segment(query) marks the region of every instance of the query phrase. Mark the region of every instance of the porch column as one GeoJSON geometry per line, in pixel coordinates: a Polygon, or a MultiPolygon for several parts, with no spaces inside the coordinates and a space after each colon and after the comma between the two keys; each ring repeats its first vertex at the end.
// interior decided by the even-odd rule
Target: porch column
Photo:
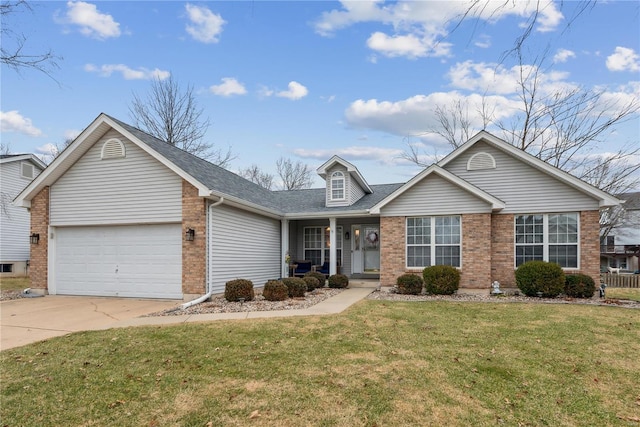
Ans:
{"type": "Polygon", "coordinates": [[[289,266],[287,262],[287,254],[290,255],[289,250],[289,219],[281,219],[281,258],[280,256],[281,263],[281,277],[283,278],[288,277],[289,273],[289,266]]]}
{"type": "Polygon", "coordinates": [[[330,224],[330,260],[329,258],[330,263],[330,267],[329,271],[330,275],[335,275],[337,272],[337,239],[336,235],[337,225],[337,221],[335,217],[331,217],[333,218],[329,218],[330,224]]]}

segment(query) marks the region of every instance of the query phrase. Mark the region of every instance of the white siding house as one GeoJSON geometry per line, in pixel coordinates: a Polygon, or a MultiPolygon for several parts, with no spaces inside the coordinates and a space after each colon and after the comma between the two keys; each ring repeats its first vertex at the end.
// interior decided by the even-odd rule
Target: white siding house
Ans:
{"type": "Polygon", "coordinates": [[[30,255],[29,230],[30,215],[27,210],[13,205],[13,199],[47,166],[40,160],[32,154],[22,154],[20,155],[4,155],[0,156],[0,248],[0,276],[25,276],[28,272],[28,263],[30,255]]]}

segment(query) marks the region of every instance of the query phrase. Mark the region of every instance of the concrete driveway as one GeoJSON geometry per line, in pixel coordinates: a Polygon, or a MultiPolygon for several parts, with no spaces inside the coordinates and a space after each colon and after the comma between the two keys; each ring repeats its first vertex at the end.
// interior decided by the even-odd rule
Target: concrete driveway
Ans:
{"type": "Polygon", "coordinates": [[[154,300],[119,298],[65,296],[49,295],[44,297],[19,299],[0,302],[0,351],[24,345],[77,331],[106,329],[120,322],[154,312],[164,310],[176,306],[183,302],[175,300],[154,300]]]}

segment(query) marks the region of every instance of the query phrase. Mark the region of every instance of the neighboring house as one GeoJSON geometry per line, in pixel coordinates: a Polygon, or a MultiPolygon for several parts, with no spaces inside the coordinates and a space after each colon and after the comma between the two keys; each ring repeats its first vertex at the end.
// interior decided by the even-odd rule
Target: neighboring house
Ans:
{"type": "Polygon", "coordinates": [[[635,272],[640,270],[639,262],[640,252],[640,192],[631,192],[622,194],[618,197],[625,202],[621,207],[623,214],[620,220],[620,225],[611,230],[601,243],[601,269],[606,272],[609,267],[619,269],[622,271],[635,272]]]}
{"type": "Polygon", "coordinates": [[[26,276],[28,272],[30,241],[29,237],[30,217],[28,210],[13,205],[12,201],[46,166],[41,160],[31,154],[11,154],[9,155],[0,155],[0,277],[7,277],[26,276]]]}
{"type": "Polygon", "coordinates": [[[599,278],[599,208],[618,205],[619,200],[521,151],[486,132],[481,132],[441,161],[429,167],[405,184],[370,185],[354,165],[336,155],[317,169],[326,182],[325,188],[293,191],[269,191],[226,170],[183,151],[102,113],[52,164],[17,197],[16,204],[31,208],[31,232],[40,235],[40,242],[32,247],[32,288],[54,294],[91,295],[189,299],[210,292],[223,292],[227,280],[246,277],[260,287],[268,280],[290,274],[284,259],[311,260],[315,266],[329,261],[331,275],[339,271],[351,277],[378,277],[382,286],[393,286],[398,276],[406,272],[420,273],[426,265],[449,264],[461,269],[461,288],[489,288],[494,279],[507,287],[514,286],[514,269],[526,260],[539,259],[559,262],[567,272],[581,272],[599,278]]]}

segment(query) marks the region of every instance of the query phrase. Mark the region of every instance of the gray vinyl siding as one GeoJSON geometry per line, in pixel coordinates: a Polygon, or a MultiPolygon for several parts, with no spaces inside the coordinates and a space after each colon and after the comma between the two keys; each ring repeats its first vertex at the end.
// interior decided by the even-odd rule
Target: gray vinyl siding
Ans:
{"type": "Polygon", "coordinates": [[[174,222],[182,221],[182,182],[180,177],[112,129],[107,133],[55,183],[51,186],[50,203],[50,213],[51,225],[85,225],[174,222]],[[124,142],[127,157],[101,160],[101,150],[104,142],[111,138],[118,138],[124,142]]]}
{"type": "Polygon", "coordinates": [[[491,213],[491,208],[490,204],[447,180],[435,174],[431,174],[406,191],[381,209],[381,216],[441,215],[476,213],[491,213]]]}
{"type": "Polygon", "coordinates": [[[525,163],[494,147],[479,141],[476,145],[445,166],[445,169],[485,191],[506,203],[505,208],[500,213],[536,213],[566,211],[577,211],[598,209],[598,201],[588,196],[584,193],[525,163]],[[471,156],[480,151],[490,153],[495,159],[497,168],[483,170],[467,171],[467,162],[471,156]]]}
{"type": "Polygon", "coordinates": [[[223,205],[210,208],[209,217],[209,273],[210,289],[215,293],[223,293],[227,281],[240,278],[251,280],[255,286],[262,287],[267,280],[280,278],[282,261],[280,255],[281,248],[280,241],[281,236],[280,227],[281,221],[223,205]]]}
{"type": "Polygon", "coordinates": [[[352,205],[365,195],[364,191],[356,181],[350,175],[347,184],[347,196],[349,201],[349,205],[352,205]]]}
{"type": "Polygon", "coordinates": [[[347,170],[347,169],[341,166],[336,166],[327,171],[326,186],[326,207],[349,206],[353,204],[363,197],[365,193],[356,180],[353,179],[351,175],[347,170]],[[345,200],[331,201],[331,175],[338,170],[344,174],[345,184],[345,200]]]}
{"type": "MultiPolygon", "coordinates": [[[[0,262],[5,263],[5,261],[27,261],[30,257],[30,245],[29,241],[30,227],[30,216],[29,211],[25,208],[12,205],[13,200],[31,181],[31,179],[23,178],[21,172],[21,164],[26,161],[3,162],[0,167],[1,200],[3,206],[0,210],[0,262]]],[[[40,168],[34,165],[35,176],[41,172],[40,168]]]]}

